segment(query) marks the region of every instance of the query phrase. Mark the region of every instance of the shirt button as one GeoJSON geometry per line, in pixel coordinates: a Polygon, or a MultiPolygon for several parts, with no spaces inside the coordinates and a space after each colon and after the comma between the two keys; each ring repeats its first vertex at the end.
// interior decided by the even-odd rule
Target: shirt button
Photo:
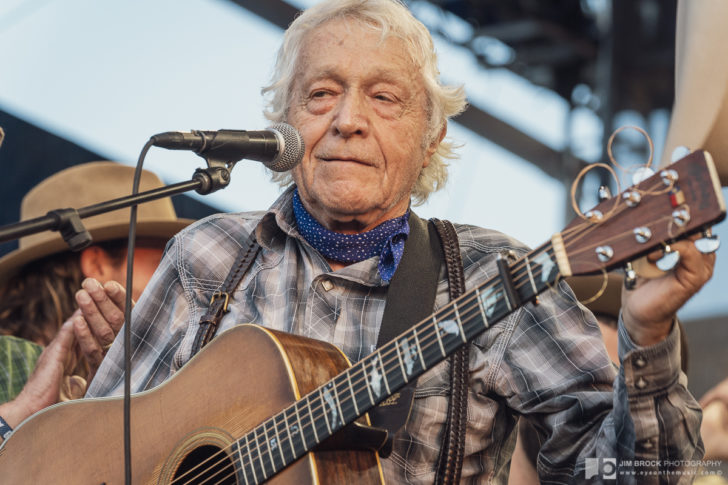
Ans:
{"type": "Polygon", "coordinates": [[[641,356],[637,356],[637,357],[634,362],[635,367],[640,368],[640,369],[645,367],[647,364],[646,360],[641,356]]]}
{"type": "Polygon", "coordinates": [[[636,381],[635,386],[636,388],[641,390],[647,387],[647,381],[642,377],[641,377],[636,381]]]}
{"type": "Polygon", "coordinates": [[[328,292],[329,291],[332,289],[333,289],[334,285],[330,280],[326,279],[324,280],[323,280],[321,284],[324,290],[328,292]]]}

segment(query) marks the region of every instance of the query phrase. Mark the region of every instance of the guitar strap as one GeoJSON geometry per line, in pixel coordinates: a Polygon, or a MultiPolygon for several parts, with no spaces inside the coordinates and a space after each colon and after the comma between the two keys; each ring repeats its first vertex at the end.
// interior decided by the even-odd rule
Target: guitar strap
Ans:
{"type": "MultiPolygon", "coordinates": [[[[401,261],[390,284],[377,344],[379,348],[417,323],[430,315],[434,306],[440,267],[444,259],[447,272],[451,300],[461,295],[465,290],[463,268],[456,231],[450,222],[431,219],[428,224],[411,212],[409,223],[410,232],[401,261]]],[[[466,427],[469,366],[469,352],[467,344],[450,357],[451,397],[435,483],[453,485],[459,483],[464,453],[464,444],[466,427]]],[[[369,412],[372,425],[388,430],[388,440],[379,454],[386,456],[391,452],[393,435],[407,422],[413,402],[415,382],[406,386],[369,412]]]]}
{"type": "MultiPolygon", "coordinates": [[[[379,348],[403,333],[415,324],[431,315],[435,299],[440,268],[443,260],[441,243],[433,224],[423,220],[411,211],[409,219],[410,232],[405,244],[403,255],[390,283],[376,347],[379,348]]],[[[373,426],[385,429],[387,433],[387,440],[379,451],[381,456],[386,457],[391,453],[394,434],[408,421],[412,406],[416,383],[414,380],[368,412],[373,426]]]]}
{"type": "MultiPolygon", "coordinates": [[[[469,385],[469,345],[464,345],[451,356],[450,361],[451,393],[444,439],[439,460],[435,483],[452,485],[459,484],[464,456],[466,427],[467,423],[467,404],[469,385]]],[[[450,297],[451,301],[463,294],[465,290],[464,272],[457,235],[454,226],[448,221],[443,221],[433,218],[432,220],[442,240],[447,271],[450,297]]]]}
{"type": "Polygon", "coordinates": [[[207,312],[201,317],[199,325],[192,349],[192,357],[213,338],[224,314],[228,312],[228,304],[232,294],[255,259],[260,249],[260,247],[255,238],[255,231],[252,231],[246,244],[241,246],[237,255],[235,264],[227,276],[220,289],[213,294],[207,312]]]}

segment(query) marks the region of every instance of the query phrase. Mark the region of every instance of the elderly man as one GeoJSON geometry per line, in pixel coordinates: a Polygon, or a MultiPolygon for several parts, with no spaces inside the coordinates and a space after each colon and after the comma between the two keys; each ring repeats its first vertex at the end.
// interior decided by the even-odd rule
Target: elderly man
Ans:
{"type": "MultiPolygon", "coordinates": [[[[329,0],[309,9],[294,21],[286,33],[268,93],[272,94],[270,119],[288,122],[301,132],[306,148],[302,163],[292,170],[293,185],[264,213],[219,214],[191,226],[174,237],[155,276],[135,308],[132,323],[132,392],[158,386],[189,361],[199,344],[200,317],[236,261],[236,255],[252,233],[261,247],[231,298],[217,334],[244,321],[333,343],[356,363],[375,349],[391,280],[413,220],[411,201],[421,201],[445,182],[449,145],[444,141],[447,119],[464,109],[463,91],[439,83],[434,50],[428,31],[400,3],[390,0],[329,0]]],[[[565,284],[544,293],[538,305],[528,304],[477,338],[470,344],[467,419],[461,480],[467,483],[505,483],[518,417],[533,421],[542,442],[537,468],[542,480],[551,483],[584,482],[586,459],[631,456],[646,460],[684,460],[702,457],[698,431],[700,411],[679,377],[679,332],[674,323],[675,311],[710,278],[715,257],[699,254],[690,242],[676,243],[683,257],[675,271],[661,279],[644,282],[626,298],[619,329],[622,372],[618,376],[606,355],[596,321],[575,299],[565,284]]],[[[419,378],[409,419],[395,437],[391,457],[382,460],[383,476],[390,483],[433,483],[436,479],[450,396],[449,363],[442,363],[419,378]]],[[[497,254],[508,249],[524,255],[524,246],[496,231],[456,224],[467,288],[496,275],[497,254]]],[[[121,395],[123,380],[123,347],[117,338],[90,387],[88,396],[121,395]]],[[[448,303],[447,279],[439,278],[434,308],[441,308],[448,303]]],[[[675,479],[655,476],[643,480],[675,479]]]]}

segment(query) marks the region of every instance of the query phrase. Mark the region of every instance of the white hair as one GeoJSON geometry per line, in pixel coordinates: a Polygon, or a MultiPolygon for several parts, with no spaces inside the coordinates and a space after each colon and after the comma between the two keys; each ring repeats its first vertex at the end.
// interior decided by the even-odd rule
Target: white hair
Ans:
{"type": "MultiPolygon", "coordinates": [[[[262,90],[267,99],[266,118],[275,122],[285,122],[290,105],[294,79],[299,70],[298,60],[307,35],[316,28],[333,19],[348,18],[360,21],[379,30],[384,41],[391,34],[403,40],[415,65],[421,70],[427,96],[428,114],[428,132],[423,142],[424,146],[429,146],[431,142],[437,139],[450,118],[462,112],[466,106],[465,95],[462,86],[446,86],[440,83],[436,55],[431,37],[425,26],[417,20],[400,0],[326,0],[308,9],[298,16],[285,32],[283,42],[278,52],[271,83],[262,90]]],[[[457,158],[451,142],[443,138],[432,157],[428,166],[423,168],[412,190],[412,195],[415,205],[425,202],[430,194],[444,186],[447,179],[447,159],[457,158]]],[[[273,180],[283,185],[289,185],[293,180],[289,172],[273,173],[273,180]]]]}

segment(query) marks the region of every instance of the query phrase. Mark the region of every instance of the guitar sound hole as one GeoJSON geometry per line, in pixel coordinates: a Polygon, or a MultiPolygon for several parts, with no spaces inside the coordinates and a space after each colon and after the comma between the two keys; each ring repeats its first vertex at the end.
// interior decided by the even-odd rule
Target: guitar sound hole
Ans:
{"type": "Polygon", "coordinates": [[[229,457],[216,446],[205,445],[195,449],[184,458],[180,464],[174,476],[173,483],[178,483],[177,479],[179,478],[179,483],[190,484],[214,484],[235,485],[237,484],[235,467],[229,457]]]}

